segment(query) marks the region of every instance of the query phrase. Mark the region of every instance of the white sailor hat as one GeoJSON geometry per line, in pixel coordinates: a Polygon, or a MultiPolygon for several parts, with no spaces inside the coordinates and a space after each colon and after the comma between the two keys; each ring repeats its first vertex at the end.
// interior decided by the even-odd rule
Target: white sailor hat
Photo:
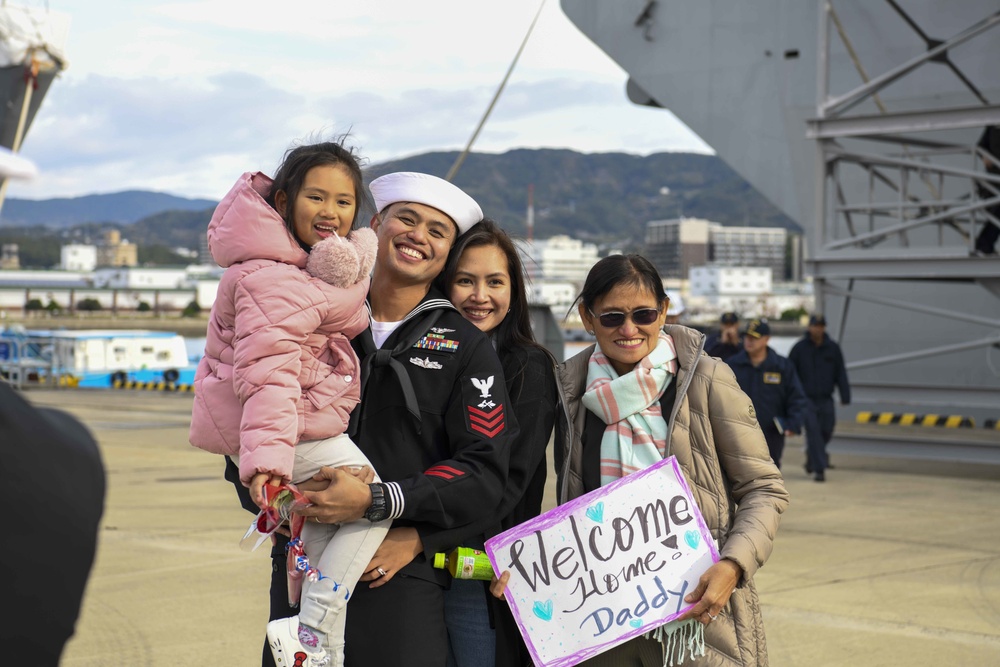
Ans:
{"type": "Polygon", "coordinates": [[[391,204],[398,202],[412,202],[426,205],[438,209],[450,217],[456,224],[460,234],[464,232],[483,219],[483,212],[475,200],[455,185],[441,178],[428,174],[413,172],[396,172],[381,176],[370,183],[369,188],[376,204],[376,209],[380,212],[391,204]]]}

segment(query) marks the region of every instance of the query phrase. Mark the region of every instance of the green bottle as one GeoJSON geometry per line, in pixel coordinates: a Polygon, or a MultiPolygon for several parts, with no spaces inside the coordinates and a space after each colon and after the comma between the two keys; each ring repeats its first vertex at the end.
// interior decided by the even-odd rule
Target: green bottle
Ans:
{"type": "Polygon", "coordinates": [[[449,553],[436,553],[434,557],[434,568],[445,569],[456,579],[491,580],[494,576],[493,568],[486,553],[477,549],[458,547],[449,553]]]}

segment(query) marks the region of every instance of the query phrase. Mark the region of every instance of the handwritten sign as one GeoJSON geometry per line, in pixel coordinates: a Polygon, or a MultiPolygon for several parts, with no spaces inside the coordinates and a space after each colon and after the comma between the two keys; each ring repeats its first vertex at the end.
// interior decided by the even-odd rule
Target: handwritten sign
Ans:
{"type": "Polygon", "coordinates": [[[645,469],[617,480],[487,540],[485,548],[496,572],[508,570],[511,574],[505,595],[536,665],[547,667],[573,665],[672,620],[694,605],[685,603],[683,598],[695,588],[701,575],[719,558],[718,551],[674,456],[645,469]]]}

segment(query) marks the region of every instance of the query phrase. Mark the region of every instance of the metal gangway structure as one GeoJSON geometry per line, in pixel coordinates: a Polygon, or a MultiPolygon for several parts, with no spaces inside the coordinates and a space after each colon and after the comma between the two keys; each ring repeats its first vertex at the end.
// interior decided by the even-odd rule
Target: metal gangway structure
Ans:
{"type": "MultiPolygon", "coordinates": [[[[817,301],[839,322],[834,335],[845,342],[873,330],[884,336],[882,349],[869,340],[865,357],[850,361],[858,401],[894,413],[942,413],[964,417],[969,428],[985,425],[1000,414],[1000,258],[975,252],[975,240],[985,225],[1000,225],[1000,171],[986,172],[985,164],[1000,161],[977,144],[987,126],[1000,126],[1000,98],[995,64],[1000,61],[1000,7],[994,3],[943,28],[937,17],[954,5],[941,2],[918,18],[895,0],[885,0],[879,7],[827,0],[819,4],[816,116],[807,123],[806,137],[816,141],[815,221],[812,266],[817,301]],[[860,40],[869,36],[858,25],[875,13],[884,29],[911,35],[910,48],[892,54],[895,58],[863,57],[841,15],[849,11],[860,40]],[[847,56],[857,80],[834,79],[831,62],[847,56]],[[916,108],[904,102],[921,99],[916,108]],[[875,323],[888,320],[889,330],[875,323]]],[[[942,445],[972,447],[963,457],[983,456],[982,442],[962,443],[948,436],[942,445]]],[[[855,436],[860,446],[879,450],[881,441],[855,436]]]]}

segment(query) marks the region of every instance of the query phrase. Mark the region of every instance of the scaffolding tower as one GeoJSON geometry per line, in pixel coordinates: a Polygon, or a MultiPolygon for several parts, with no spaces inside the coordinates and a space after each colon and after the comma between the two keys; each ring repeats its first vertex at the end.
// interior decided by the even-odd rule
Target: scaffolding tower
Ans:
{"type": "Polygon", "coordinates": [[[870,6],[820,1],[817,65],[818,96],[815,118],[808,120],[806,136],[816,141],[815,221],[811,266],[816,300],[837,323],[835,338],[849,345],[852,337],[874,329],[885,337],[885,346],[863,345],[868,355],[850,361],[857,402],[892,413],[945,412],[969,417],[966,426],[986,425],[1000,413],[1000,383],[965,381],[978,359],[996,378],[1000,365],[1000,258],[975,251],[975,240],[986,225],[1000,225],[1000,171],[987,172],[987,161],[1000,162],[976,142],[987,126],[1000,126],[1000,106],[989,100],[983,85],[996,87],[996,78],[984,82],[962,65],[962,49],[987,51],[1000,63],[1000,10],[980,16],[953,34],[935,38],[895,0],[885,0],[884,20],[895,19],[918,38],[925,48],[900,62],[884,62],[879,71],[864,62],[844,23],[858,25],[864,16],[845,21],[841,7],[869,15],[870,6]],[[919,81],[926,106],[894,108],[881,97],[905,77],[919,81]],[[837,52],[849,59],[857,77],[856,85],[833,89],[829,64],[837,52]],[[923,372],[929,366],[942,366],[942,374],[923,372]]]}

